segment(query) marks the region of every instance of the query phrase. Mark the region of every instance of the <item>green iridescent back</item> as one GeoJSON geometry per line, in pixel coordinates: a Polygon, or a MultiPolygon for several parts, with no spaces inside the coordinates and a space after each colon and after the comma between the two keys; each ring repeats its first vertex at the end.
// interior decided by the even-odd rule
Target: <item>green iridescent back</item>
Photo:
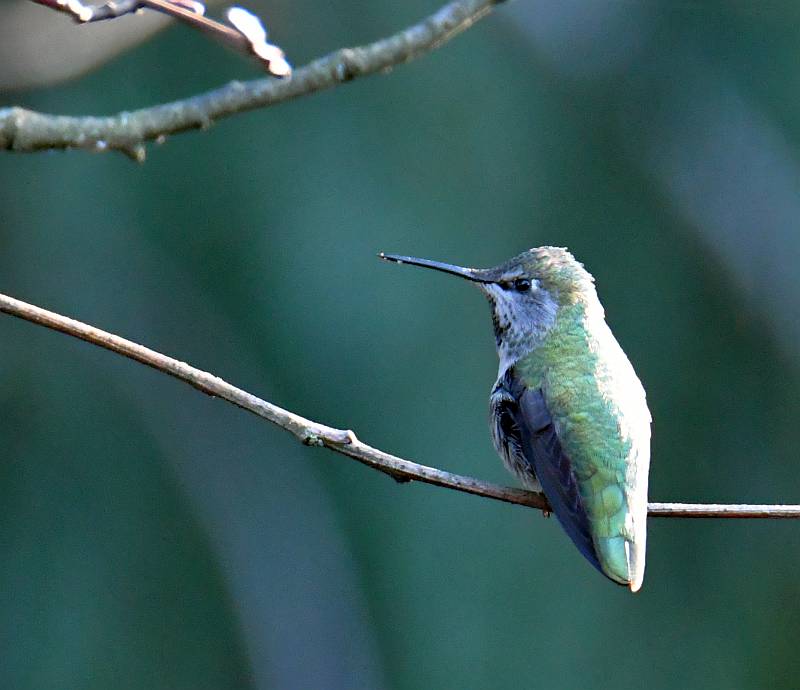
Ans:
{"type": "Polygon", "coordinates": [[[572,292],[572,299],[562,301],[553,326],[539,346],[518,361],[515,368],[527,387],[542,390],[564,452],[569,458],[590,523],[592,536],[601,566],[608,575],[625,582],[641,579],[641,573],[628,571],[632,570],[643,570],[646,533],[647,476],[649,460],[650,416],[646,405],[644,391],[628,360],[605,323],[603,312],[592,286],[590,291],[572,292]]]}

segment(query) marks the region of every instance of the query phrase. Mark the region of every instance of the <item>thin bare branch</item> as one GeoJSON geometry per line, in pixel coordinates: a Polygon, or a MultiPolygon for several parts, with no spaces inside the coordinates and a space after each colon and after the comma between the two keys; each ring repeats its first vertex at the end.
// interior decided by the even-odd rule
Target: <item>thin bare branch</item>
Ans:
{"type": "Polygon", "coordinates": [[[663,503],[649,502],[648,507],[648,516],[653,517],[713,518],[727,518],[750,519],[758,518],[781,519],[791,519],[800,518],[800,505],[748,504],[699,504],[677,503],[663,503]]]}
{"type": "Polygon", "coordinates": [[[192,129],[207,129],[217,120],[242,112],[269,106],[327,89],[363,76],[384,71],[430,52],[471,26],[504,0],[455,0],[422,21],[394,35],[361,47],[341,49],[294,71],[293,76],[285,80],[263,79],[246,82],[233,82],[221,88],[178,101],[105,117],[73,117],[44,114],[17,107],[0,109],[0,148],[19,152],[79,148],[94,151],[118,150],[139,161],[143,161],[147,142],[192,129]]]}
{"type": "MultiPolygon", "coordinates": [[[[533,508],[549,513],[550,508],[544,495],[520,489],[500,486],[470,477],[455,474],[402,459],[361,442],[352,431],[334,428],[305,418],[259,398],[207,372],[128,340],[89,325],[7,296],[0,293],[0,312],[67,334],[144,364],[187,383],[209,395],[223,399],[288,431],[305,445],[325,447],[387,474],[401,482],[419,481],[488,498],[533,508]]],[[[800,505],[750,505],[649,503],[649,516],[654,517],[718,518],[800,518],[800,505]]]]}

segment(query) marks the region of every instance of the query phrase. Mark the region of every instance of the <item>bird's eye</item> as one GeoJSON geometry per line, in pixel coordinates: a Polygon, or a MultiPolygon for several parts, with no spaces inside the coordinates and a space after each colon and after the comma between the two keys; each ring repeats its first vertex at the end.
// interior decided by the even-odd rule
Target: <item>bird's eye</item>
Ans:
{"type": "Polygon", "coordinates": [[[531,280],[524,278],[518,278],[513,282],[513,286],[516,291],[521,292],[525,292],[531,289],[531,280]]]}

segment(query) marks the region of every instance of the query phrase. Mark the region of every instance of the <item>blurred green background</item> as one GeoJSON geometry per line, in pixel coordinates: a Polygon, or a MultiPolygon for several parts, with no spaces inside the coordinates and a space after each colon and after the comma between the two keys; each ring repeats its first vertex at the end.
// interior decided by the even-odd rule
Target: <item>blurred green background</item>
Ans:
{"type": "MultiPolygon", "coordinates": [[[[368,443],[416,461],[499,482],[510,482],[492,448],[487,426],[487,398],[497,370],[488,309],[477,291],[440,275],[383,264],[374,255],[383,249],[472,265],[492,265],[532,245],[567,245],[595,276],[609,321],[645,383],[654,420],[651,500],[798,503],[800,288],[800,12],[794,3],[521,0],[507,5],[437,52],[394,71],[151,145],[143,167],[120,156],[79,152],[0,156],[0,291],[105,328],[206,369],[267,399],[328,424],[352,428],[368,443]]],[[[647,576],[639,596],[613,586],[586,564],[556,524],[531,511],[417,484],[404,485],[329,452],[301,447],[284,432],[140,365],[5,316],[0,328],[0,688],[349,688],[796,688],[800,670],[800,525],[791,522],[651,520],[647,576]]],[[[260,74],[253,65],[184,28],[173,27],[80,79],[45,88],[2,92],[3,103],[74,115],[140,108],[260,74]]],[[[437,3],[277,2],[251,4],[295,63],[395,32],[437,8],[437,3]]],[[[35,7],[41,25],[69,20],[35,7]]],[[[91,42],[93,27],[72,27],[76,41],[91,42]]]]}

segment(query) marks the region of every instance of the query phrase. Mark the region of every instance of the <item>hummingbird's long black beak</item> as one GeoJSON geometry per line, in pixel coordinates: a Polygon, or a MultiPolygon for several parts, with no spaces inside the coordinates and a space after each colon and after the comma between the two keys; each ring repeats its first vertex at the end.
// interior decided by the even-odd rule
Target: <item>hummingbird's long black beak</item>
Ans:
{"type": "Polygon", "coordinates": [[[378,254],[379,258],[389,261],[401,264],[408,264],[436,270],[461,277],[471,281],[483,283],[493,282],[482,275],[485,272],[481,269],[467,268],[436,261],[400,255],[388,254],[382,252],[378,254]]]}

